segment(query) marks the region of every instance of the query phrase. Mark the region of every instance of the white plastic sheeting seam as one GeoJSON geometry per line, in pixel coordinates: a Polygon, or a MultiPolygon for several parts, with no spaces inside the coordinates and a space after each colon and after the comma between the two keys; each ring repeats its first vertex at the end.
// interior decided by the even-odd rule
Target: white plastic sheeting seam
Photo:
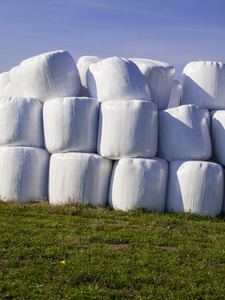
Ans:
{"type": "Polygon", "coordinates": [[[98,125],[99,105],[98,100],[91,98],[75,98],[59,98],[48,101],[44,103],[43,115],[45,140],[47,150],[51,153],[75,151],[78,152],[96,152],[97,136],[98,125]]]}
{"type": "Polygon", "coordinates": [[[26,202],[34,202],[41,199],[47,197],[49,162],[50,155],[46,150],[37,148],[25,147],[0,147],[0,196],[1,200],[5,201],[26,202]]]}
{"type": "Polygon", "coordinates": [[[86,80],[87,71],[89,67],[91,64],[99,61],[103,59],[96,56],[83,56],[81,57],[80,57],[77,63],[77,66],[80,76],[82,88],[82,92],[81,96],[84,97],[88,97],[89,95],[88,89],[87,86],[87,78],[86,80]]]}
{"type": "Polygon", "coordinates": [[[129,99],[151,100],[151,97],[148,85],[143,75],[139,69],[134,63],[123,58],[115,57],[103,59],[101,61],[91,64],[87,72],[87,82],[89,94],[92,98],[97,98],[100,102],[112,100],[131,100],[129,99]]]}
{"type": "Polygon", "coordinates": [[[132,60],[138,67],[144,76],[148,84],[151,94],[151,99],[153,103],[155,103],[158,109],[165,109],[167,108],[170,95],[174,76],[175,71],[174,67],[164,62],[147,59],[136,58],[132,58],[128,60],[132,60]]]}
{"type": "Polygon", "coordinates": [[[11,97],[0,97],[0,145],[9,146],[7,145],[17,146],[44,147],[43,120],[42,115],[42,103],[38,100],[33,98],[11,97]]]}
{"type": "Polygon", "coordinates": [[[12,86],[10,80],[10,72],[5,72],[0,74],[0,97],[5,96],[13,96],[12,86]]]}
{"type": "Polygon", "coordinates": [[[196,161],[174,161],[169,164],[169,175],[167,196],[166,209],[167,213],[172,211],[176,212],[189,211],[201,215],[205,214],[208,215],[217,215],[221,213],[223,201],[224,182],[223,169],[221,165],[212,162],[196,161]]]}
{"type": "Polygon", "coordinates": [[[180,106],[181,96],[182,87],[179,81],[175,80],[174,79],[173,83],[170,96],[168,106],[167,108],[171,108],[180,106]]]}
{"type": "Polygon", "coordinates": [[[144,208],[161,213],[165,211],[166,191],[167,187],[168,165],[165,160],[157,158],[153,159],[128,158],[124,158],[114,163],[111,179],[109,193],[109,204],[112,209],[120,209],[124,211],[140,208],[144,208]]]}
{"type": "Polygon", "coordinates": [[[20,67],[19,65],[14,67],[10,70],[10,81],[12,85],[13,96],[19,97],[23,97],[24,95],[22,87],[21,76],[20,67]]]}
{"type": "Polygon", "coordinates": [[[118,159],[124,157],[155,157],[157,152],[158,128],[158,113],[155,104],[148,101],[132,100],[126,101],[108,101],[101,104],[99,120],[97,151],[101,156],[113,159],[118,159]]]}
{"type": "Polygon", "coordinates": [[[0,73],[0,90],[2,93],[2,88],[6,86],[10,81],[10,73],[8,72],[2,72],[4,73],[0,73]]]}
{"type": "Polygon", "coordinates": [[[211,111],[210,116],[211,114],[211,133],[213,149],[213,154],[215,157],[216,161],[224,166],[225,166],[225,110],[219,110],[215,111],[211,111]]]}
{"type": "Polygon", "coordinates": [[[52,99],[62,97],[67,97],[80,96],[81,92],[81,85],[79,73],[75,63],[71,55],[66,51],[61,50],[42,54],[25,60],[21,62],[20,67],[22,88],[23,90],[24,96],[38,98],[42,102],[52,99]]]}
{"type": "Polygon", "coordinates": [[[212,149],[210,133],[210,116],[208,110],[204,109],[201,109],[194,105],[185,105],[160,111],[159,112],[159,133],[158,156],[167,160],[167,161],[178,160],[210,160],[212,153],[212,149]]]}
{"type": "Polygon", "coordinates": [[[225,109],[225,83],[225,64],[220,62],[204,61],[200,61],[198,62],[192,62],[186,65],[183,71],[182,78],[182,95],[181,104],[194,104],[202,108],[207,108],[205,109],[212,110],[225,109]]]}
{"type": "Polygon", "coordinates": [[[49,184],[49,201],[53,204],[65,204],[71,202],[89,203],[93,205],[107,205],[107,200],[108,190],[112,166],[112,161],[101,157],[97,154],[79,153],[67,153],[53,154],[50,161],[49,184]]]}

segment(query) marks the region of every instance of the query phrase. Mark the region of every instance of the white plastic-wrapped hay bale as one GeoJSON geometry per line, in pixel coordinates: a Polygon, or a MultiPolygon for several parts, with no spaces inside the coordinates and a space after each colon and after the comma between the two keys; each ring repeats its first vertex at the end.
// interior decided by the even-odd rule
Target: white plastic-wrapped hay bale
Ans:
{"type": "Polygon", "coordinates": [[[12,85],[11,85],[9,72],[5,72],[0,74],[0,97],[5,96],[13,96],[12,85]]]}
{"type": "Polygon", "coordinates": [[[143,75],[139,69],[134,63],[123,58],[115,57],[110,57],[112,58],[102,59],[101,61],[91,64],[87,72],[87,81],[88,89],[90,97],[97,98],[100,102],[112,100],[127,100],[134,99],[147,100],[151,100],[151,97],[148,85],[143,75]]]}
{"type": "Polygon", "coordinates": [[[98,100],[91,98],[82,98],[71,97],[67,98],[59,98],[50,100],[44,103],[43,116],[44,126],[45,142],[47,150],[51,153],[75,151],[76,152],[96,152],[97,136],[98,124],[99,104],[98,100]]]}
{"type": "Polygon", "coordinates": [[[33,202],[41,199],[47,197],[48,178],[49,164],[49,154],[46,150],[38,148],[24,147],[0,147],[0,196],[1,200],[5,201],[28,202],[33,202]]]}
{"type": "Polygon", "coordinates": [[[66,51],[54,51],[52,52],[46,53],[24,60],[20,65],[21,79],[24,96],[29,97],[33,97],[38,99],[42,102],[55,98],[63,97],[67,97],[80,96],[81,92],[81,85],[79,73],[77,69],[76,65],[71,55],[66,51]]]}
{"type": "Polygon", "coordinates": [[[124,157],[155,157],[157,152],[158,130],[158,114],[156,106],[151,102],[147,101],[133,100],[126,101],[108,101],[101,104],[99,120],[97,151],[101,156],[113,159],[118,159],[124,157]]]}
{"type": "Polygon", "coordinates": [[[205,214],[210,215],[217,215],[221,213],[223,201],[224,182],[223,169],[221,165],[215,163],[202,161],[172,161],[169,166],[169,173],[167,197],[166,208],[166,212],[175,211],[173,212],[191,211],[194,213],[201,215],[205,214]]]}
{"type": "Polygon", "coordinates": [[[211,114],[211,133],[213,149],[213,154],[215,157],[216,161],[224,166],[225,166],[225,110],[213,110],[215,111],[211,111],[210,116],[211,114]]]}
{"type": "Polygon", "coordinates": [[[103,59],[96,56],[83,56],[81,57],[80,57],[77,63],[77,66],[80,76],[82,88],[82,92],[81,96],[84,97],[88,97],[89,95],[88,89],[87,87],[87,83],[86,74],[88,69],[91,64],[99,61],[103,59]]]}
{"type": "Polygon", "coordinates": [[[19,97],[23,97],[24,93],[23,92],[21,80],[21,76],[20,67],[19,65],[14,67],[10,70],[10,81],[12,86],[13,96],[19,97]]]}
{"type": "Polygon", "coordinates": [[[97,154],[79,153],[59,153],[51,155],[49,177],[49,201],[53,204],[65,204],[71,202],[76,202],[89,203],[93,205],[106,205],[107,201],[107,197],[110,178],[112,165],[112,161],[101,157],[97,154]]]}
{"type": "Polygon", "coordinates": [[[0,97],[0,145],[9,146],[21,146],[40,147],[44,147],[43,123],[42,112],[42,105],[39,100],[33,98],[11,97],[0,97]]]}
{"type": "Polygon", "coordinates": [[[128,60],[132,60],[138,67],[142,73],[145,77],[151,93],[151,99],[153,103],[155,103],[158,109],[166,109],[168,105],[175,71],[174,67],[169,64],[164,62],[147,59],[136,58],[132,58],[128,60]]]}
{"type": "Polygon", "coordinates": [[[225,213],[225,169],[223,169],[224,181],[224,195],[223,200],[222,213],[225,213]]]}
{"type": "Polygon", "coordinates": [[[114,163],[111,179],[109,193],[109,204],[112,209],[120,209],[124,211],[136,209],[141,207],[153,211],[160,212],[160,213],[164,212],[165,206],[167,184],[168,166],[167,162],[165,160],[157,158],[153,159],[129,158],[123,158],[114,163]]]}
{"type": "Polygon", "coordinates": [[[182,87],[179,81],[175,80],[174,79],[173,83],[170,96],[168,104],[168,107],[166,108],[171,108],[180,106],[181,96],[182,87]]]}
{"type": "Polygon", "coordinates": [[[9,72],[4,72],[0,74],[0,87],[1,89],[7,85],[10,81],[10,79],[9,72]]]}
{"type": "Polygon", "coordinates": [[[183,71],[182,78],[182,95],[181,104],[194,104],[202,108],[207,108],[205,109],[212,110],[225,109],[225,71],[225,66],[222,62],[202,61],[197,62],[192,62],[186,65],[183,71]]]}
{"type": "Polygon", "coordinates": [[[10,97],[13,96],[13,92],[11,82],[10,82],[4,87],[3,88],[3,95],[6,96],[10,97]]]}
{"type": "Polygon", "coordinates": [[[167,161],[178,160],[210,160],[212,153],[212,148],[210,134],[210,117],[209,112],[205,109],[201,109],[194,105],[185,105],[160,111],[159,112],[159,136],[158,153],[159,157],[166,159],[167,161]]]}

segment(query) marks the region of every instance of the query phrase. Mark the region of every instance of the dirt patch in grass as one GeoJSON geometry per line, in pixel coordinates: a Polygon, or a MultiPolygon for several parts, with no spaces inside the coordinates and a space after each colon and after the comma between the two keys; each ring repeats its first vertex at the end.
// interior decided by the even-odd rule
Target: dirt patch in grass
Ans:
{"type": "Polygon", "coordinates": [[[20,262],[21,265],[26,264],[28,262],[24,259],[21,259],[20,262]]]}
{"type": "MultiPolygon", "coordinates": [[[[124,296],[126,296],[132,299],[136,297],[136,293],[134,291],[126,289],[120,289],[120,293],[124,296]]],[[[107,287],[103,286],[102,288],[105,290],[109,291],[110,292],[118,292],[118,289],[107,287]]]]}
{"type": "Polygon", "coordinates": [[[176,251],[179,249],[176,247],[164,246],[160,246],[158,247],[169,251],[176,251]]]}
{"type": "Polygon", "coordinates": [[[131,225],[132,229],[142,229],[146,227],[138,224],[134,224],[136,225],[131,225]]]}
{"type": "Polygon", "coordinates": [[[181,231],[181,229],[177,227],[173,227],[172,229],[171,227],[171,230],[176,232],[177,231],[181,231]]]}
{"type": "Polygon", "coordinates": [[[0,263],[5,264],[9,261],[8,260],[0,259],[0,263]]]}
{"type": "Polygon", "coordinates": [[[101,220],[97,219],[91,224],[90,225],[91,228],[101,227],[101,226],[105,228],[105,226],[125,226],[129,223],[128,222],[121,220],[116,220],[110,221],[102,219],[104,220],[101,220]]]}
{"type": "Polygon", "coordinates": [[[109,244],[105,243],[104,246],[109,249],[113,250],[117,250],[125,248],[128,248],[129,245],[127,244],[109,244]]]}

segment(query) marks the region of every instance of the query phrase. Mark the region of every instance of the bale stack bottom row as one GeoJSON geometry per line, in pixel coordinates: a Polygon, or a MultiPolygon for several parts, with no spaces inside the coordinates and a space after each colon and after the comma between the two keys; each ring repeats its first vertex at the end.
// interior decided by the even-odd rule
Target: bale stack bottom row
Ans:
{"type": "Polygon", "coordinates": [[[90,203],[94,205],[108,205],[112,208],[126,210],[142,207],[155,212],[170,212],[191,211],[198,214],[218,215],[225,210],[224,198],[225,132],[225,66],[220,63],[198,62],[187,65],[184,70],[182,86],[173,80],[174,68],[166,63],[141,59],[132,59],[128,60],[117,58],[102,59],[94,57],[83,57],[78,61],[77,68],[71,56],[65,50],[45,54],[26,60],[9,72],[11,80],[7,83],[6,74],[0,75],[0,146],[0,195],[2,200],[23,202],[34,201],[47,197],[52,204],[65,204],[71,202],[90,203]],[[1,78],[4,78],[4,88],[1,78]]]}

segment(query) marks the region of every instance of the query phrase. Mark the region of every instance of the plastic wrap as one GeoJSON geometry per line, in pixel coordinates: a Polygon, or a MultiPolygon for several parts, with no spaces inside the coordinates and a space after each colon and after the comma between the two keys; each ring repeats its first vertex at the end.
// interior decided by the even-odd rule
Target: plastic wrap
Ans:
{"type": "Polygon", "coordinates": [[[223,200],[222,213],[225,213],[225,169],[223,169],[224,181],[224,195],[223,200]]]}
{"type": "Polygon", "coordinates": [[[37,148],[23,147],[0,147],[0,194],[1,200],[5,201],[28,202],[33,202],[37,200],[47,197],[48,178],[49,162],[49,154],[46,150],[37,148]]]}
{"type": "Polygon", "coordinates": [[[53,52],[46,53],[24,60],[20,65],[21,79],[24,96],[38,98],[42,102],[52,99],[62,97],[67,97],[80,96],[81,92],[81,85],[79,73],[72,57],[67,51],[55,51],[53,52]]]}
{"type": "Polygon", "coordinates": [[[19,97],[23,97],[24,95],[22,87],[21,77],[20,66],[14,66],[10,71],[10,81],[12,85],[13,96],[19,97]]]}
{"type": "Polygon", "coordinates": [[[12,96],[13,95],[12,86],[10,80],[9,72],[5,72],[0,74],[0,97],[8,96],[12,96]]]}
{"type": "Polygon", "coordinates": [[[225,110],[219,110],[215,111],[211,111],[210,116],[211,114],[211,133],[213,149],[213,154],[215,157],[216,161],[224,166],[225,166],[225,110]]]}
{"type": "Polygon", "coordinates": [[[10,81],[10,76],[9,74],[11,73],[7,72],[2,72],[4,73],[0,73],[0,88],[2,88],[7,85],[10,81]]]}
{"type": "Polygon", "coordinates": [[[87,83],[86,74],[89,67],[92,63],[97,62],[103,59],[96,56],[83,56],[81,57],[80,57],[77,63],[77,66],[80,76],[82,88],[82,96],[84,97],[88,97],[89,95],[88,89],[87,87],[87,83]]]}
{"type": "Polygon", "coordinates": [[[181,96],[182,87],[179,81],[175,80],[174,79],[173,83],[170,96],[168,104],[168,107],[166,108],[171,108],[180,106],[181,96]]]}
{"type": "Polygon", "coordinates": [[[59,152],[67,152],[71,151],[82,152],[96,152],[97,136],[98,124],[99,104],[98,100],[91,98],[77,98],[59,98],[48,101],[44,103],[43,115],[45,140],[47,150],[52,153],[59,152]]]}
{"type": "Polygon", "coordinates": [[[186,105],[159,111],[159,133],[158,156],[167,160],[167,161],[178,160],[207,160],[211,158],[212,152],[212,148],[210,134],[210,117],[209,112],[205,109],[201,109],[193,105],[186,105]]]}
{"type": "Polygon", "coordinates": [[[127,101],[109,101],[102,103],[100,111],[99,122],[98,137],[97,150],[100,155],[112,159],[118,159],[124,157],[152,157],[156,156],[158,135],[158,114],[156,106],[152,103],[148,101],[132,100],[127,101]]]}
{"type": "Polygon", "coordinates": [[[192,62],[186,65],[183,71],[182,78],[182,95],[181,104],[194,104],[202,108],[205,108],[211,110],[225,109],[225,71],[225,66],[222,62],[201,61],[197,62],[192,62]]]}
{"type": "Polygon", "coordinates": [[[141,207],[153,211],[160,212],[160,213],[164,212],[165,206],[167,183],[168,169],[168,165],[166,161],[158,158],[152,159],[142,159],[138,158],[132,159],[128,158],[124,158],[114,163],[110,184],[109,195],[109,204],[112,209],[120,209],[124,211],[136,209],[141,207]]]}
{"type": "Polygon", "coordinates": [[[106,205],[107,201],[107,197],[112,165],[112,161],[101,157],[96,154],[78,153],[60,153],[51,155],[49,178],[49,201],[53,204],[64,204],[74,202],[89,203],[93,205],[106,205]]]}
{"type": "Polygon", "coordinates": [[[208,215],[217,215],[221,213],[223,201],[224,182],[223,169],[221,165],[212,162],[196,161],[172,161],[169,166],[169,175],[167,196],[166,209],[167,212],[173,211],[178,212],[184,211],[186,212],[191,211],[194,213],[201,215],[205,214],[208,215]]]}
{"type": "Polygon", "coordinates": [[[4,95],[8,97],[14,96],[13,95],[12,85],[10,81],[4,88],[3,86],[3,95],[4,95]]]}
{"type": "Polygon", "coordinates": [[[128,60],[132,60],[138,67],[142,73],[145,77],[151,93],[151,99],[153,103],[155,103],[158,109],[166,109],[168,105],[175,71],[174,67],[164,62],[146,59],[136,58],[132,58],[128,60]]]}
{"type": "Polygon", "coordinates": [[[134,63],[123,58],[111,57],[112,58],[103,59],[96,63],[92,63],[89,67],[87,74],[87,82],[89,94],[92,97],[97,98],[100,102],[112,100],[127,100],[134,99],[147,100],[151,100],[150,92],[146,81],[143,75],[138,68],[134,63]]]}
{"type": "Polygon", "coordinates": [[[9,146],[9,145],[18,146],[44,147],[43,123],[42,114],[42,104],[37,99],[31,98],[9,97],[2,97],[0,100],[0,145],[9,146]]]}

